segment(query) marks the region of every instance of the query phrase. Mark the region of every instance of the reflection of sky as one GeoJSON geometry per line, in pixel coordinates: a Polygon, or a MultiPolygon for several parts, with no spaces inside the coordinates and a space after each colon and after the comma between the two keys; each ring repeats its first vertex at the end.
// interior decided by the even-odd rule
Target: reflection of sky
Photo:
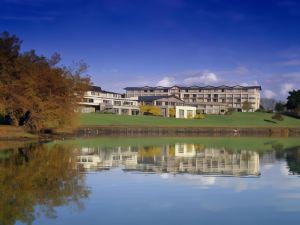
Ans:
{"type": "Polygon", "coordinates": [[[85,210],[79,213],[67,207],[58,210],[58,220],[47,220],[43,219],[35,221],[44,224],[157,224],[263,224],[299,224],[300,201],[300,180],[298,176],[288,175],[287,163],[283,161],[277,161],[272,164],[261,165],[261,176],[254,178],[230,177],[219,177],[183,174],[148,174],[133,172],[124,172],[118,168],[107,171],[87,174],[87,183],[91,188],[92,192],[90,197],[85,203],[85,210]]]}

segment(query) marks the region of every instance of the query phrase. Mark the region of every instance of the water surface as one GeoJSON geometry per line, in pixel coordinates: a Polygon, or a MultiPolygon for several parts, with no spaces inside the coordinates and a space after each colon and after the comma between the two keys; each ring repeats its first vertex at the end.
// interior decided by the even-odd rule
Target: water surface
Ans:
{"type": "Polygon", "coordinates": [[[129,138],[101,138],[99,139],[83,139],[43,144],[28,144],[0,151],[0,224],[195,224],[300,224],[300,141],[296,139],[217,138],[129,138]]]}

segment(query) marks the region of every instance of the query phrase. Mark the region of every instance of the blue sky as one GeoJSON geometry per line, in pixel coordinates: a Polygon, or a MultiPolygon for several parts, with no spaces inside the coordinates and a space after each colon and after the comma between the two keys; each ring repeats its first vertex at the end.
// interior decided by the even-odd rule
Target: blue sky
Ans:
{"type": "Polygon", "coordinates": [[[59,52],[65,65],[82,60],[90,66],[88,72],[91,76],[94,83],[101,86],[105,89],[122,92],[125,86],[164,85],[212,85],[227,84],[262,85],[263,90],[262,96],[280,99],[285,99],[288,91],[292,89],[300,89],[300,1],[292,0],[200,0],[74,0],[70,1],[52,0],[0,0],[0,31],[6,31],[15,34],[23,40],[23,50],[36,49],[38,53],[48,56],[55,52],[59,52]]]}

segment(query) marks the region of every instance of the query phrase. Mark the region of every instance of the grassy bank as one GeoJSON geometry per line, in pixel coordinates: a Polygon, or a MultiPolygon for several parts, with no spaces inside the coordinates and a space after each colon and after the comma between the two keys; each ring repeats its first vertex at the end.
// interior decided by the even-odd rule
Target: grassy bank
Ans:
{"type": "Polygon", "coordinates": [[[135,126],[146,127],[150,126],[155,127],[249,127],[253,128],[258,127],[279,127],[296,128],[300,127],[300,119],[292,118],[294,117],[283,116],[284,120],[282,121],[275,120],[271,118],[273,114],[267,113],[258,112],[252,113],[240,113],[236,112],[231,115],[206,115],[206,118],[201,120],[191,119],[183,119],[167,118],[151,116],[129,116],[123,115],[101,114],[93,113],[80,115],[80,122],[81,126],[135,126]]]}

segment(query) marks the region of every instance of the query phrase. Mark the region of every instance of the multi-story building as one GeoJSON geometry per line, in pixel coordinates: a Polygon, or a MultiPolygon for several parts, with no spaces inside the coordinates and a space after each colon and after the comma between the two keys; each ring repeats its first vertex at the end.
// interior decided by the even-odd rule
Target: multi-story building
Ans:
{"type": "Polygon", "coordinates": [[[198,86],[182,87],[184,86],[161,87],[163,86],[151,87],[147,86],[141,87],[126,87],[126,97],[153,96],[165,96],[172,95],[177,97],[183,100],[186,105],[196,106],[198,110],[208,114],[221,114],[226,112],[230,108],[236,111],[243,111],[243,103],[247,101],[251,104],[251,108],[252,109],[248,110],[253,112],[259,108],[260,104],[260,96],[261,86],[224,86],[206,86],[202,87],[198,86]]]}
{"type": "Polygon", "coordinates": [[[95,112],[109,112],[117,114],[134,115],[139,114],[139,104],[137,99],[127,98],[121,94],[102,90],[101,88],[96,86],[92,86],[90,90],[85,93],[84,97],[80,103],[79,101],[79,111],[84,113],[95,112]]]}

